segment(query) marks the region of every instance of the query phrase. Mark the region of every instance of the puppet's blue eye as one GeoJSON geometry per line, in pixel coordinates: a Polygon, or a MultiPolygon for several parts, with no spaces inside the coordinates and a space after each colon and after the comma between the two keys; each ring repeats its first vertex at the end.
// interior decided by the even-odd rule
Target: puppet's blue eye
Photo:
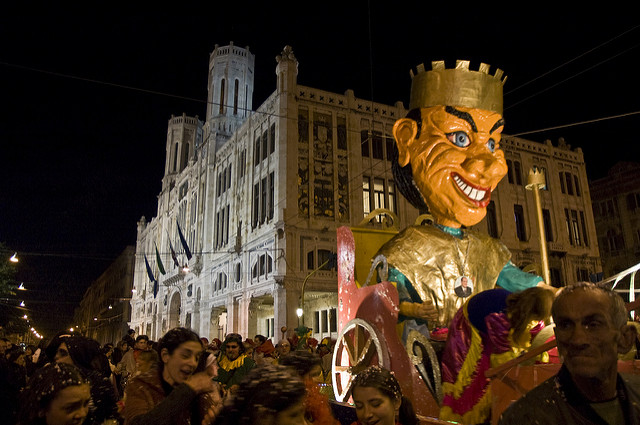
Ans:
{"type": "Polygon", "coordinates": [[[495,150],[495,145],[496,145],[494,140],[493,139],[489,139],[486,145],[491,152],[494,152],[495,150]]]}
{"type": "Polygon", "coordinates": [[[466,132],[461,131],[457,131],[455,132],[446,134],[448,140],[458,147],[466,147],[470,145],[470,139],[466,132]]]}

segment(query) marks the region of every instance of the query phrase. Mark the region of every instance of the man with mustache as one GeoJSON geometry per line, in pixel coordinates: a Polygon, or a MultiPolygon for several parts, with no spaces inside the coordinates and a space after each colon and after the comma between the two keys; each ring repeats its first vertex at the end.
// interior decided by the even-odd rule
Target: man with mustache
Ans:
{"type": "Polygon", "coordinates": [[[640,424],[640,376],[622,374],[617,371],[618,354],[628,352],[637,336],[635,326],[627,324],[627,312],[621,297],[611,290],[588,283],[579,283],[561,289],[553,303],[552,316],[556,325],[554,329],[559,353],[563,360],[563,364],[558,374],[539,385],[509,407],[503,414],[499,423],[525,425],[534,423],[563,424],[640,424]]]}

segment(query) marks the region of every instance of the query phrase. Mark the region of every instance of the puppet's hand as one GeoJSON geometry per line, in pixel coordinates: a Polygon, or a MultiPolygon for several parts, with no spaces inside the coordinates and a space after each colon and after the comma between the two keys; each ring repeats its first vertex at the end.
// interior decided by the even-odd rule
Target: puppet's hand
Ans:
{"type": "Polygon", "coordinates": [[[405,316],[426,320],[433,324],[437,320],[438,314],[436,309],[431,301],[423,303],[401,302],[399,307],[400,313],[405,316]]]}

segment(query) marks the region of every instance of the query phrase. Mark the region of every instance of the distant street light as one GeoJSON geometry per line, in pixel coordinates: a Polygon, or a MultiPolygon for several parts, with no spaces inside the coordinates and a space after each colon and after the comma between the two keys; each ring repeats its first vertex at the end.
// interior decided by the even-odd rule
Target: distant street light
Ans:
{"type": "Polygon", "coordinates": [[[21,307],[25,307],[25,305],[24,301],[21,301],[20,306],[21,307]]]}
{"type": "Polygon", "coordinates": [[[23,283],[20,283],[20,284],[17,289],[20,290],[26,290],[26,288],[25,288],[23,283]]]}
{"type": "Polygon", "coordinates": [[[17,252],[16,252],[10,257],[9,261],[15,263],[19,262],[19,259],[17,257],[17,252]]]}

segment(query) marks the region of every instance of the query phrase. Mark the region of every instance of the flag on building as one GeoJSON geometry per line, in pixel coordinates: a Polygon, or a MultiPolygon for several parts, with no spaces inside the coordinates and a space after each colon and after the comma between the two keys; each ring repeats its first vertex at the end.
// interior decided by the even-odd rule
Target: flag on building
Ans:
{"type": "Polygon", "coordinates": [[[177,222],[177,226],[180,239],[183,247],[185,251],[185,254],[189,260],[193,257],[190,250],[179,225],[177,222]]]}
{"type": "Polygon", "coordinates": [[[146,268],[148,275],[148,276],[151,281],[151,282],[155,282],[156,280],[153,274],[147,258],[145,253],[144,258],[145,256],[145,260],[146,268]]]}
{"type": "Polygon", "coordinates": [[[179,261],[178,261],[176,253],[172,245],[170,238],[169,239],[169,244],[171,255],[172,258],[175,266],[179,268],[179,261]]]}
{"type": "Polygon", "coordinates": [[[160,273],[164,275],[165,274],[166,274],[158,249],[154,242],[155,247],[156,259],[160,273]]]}

